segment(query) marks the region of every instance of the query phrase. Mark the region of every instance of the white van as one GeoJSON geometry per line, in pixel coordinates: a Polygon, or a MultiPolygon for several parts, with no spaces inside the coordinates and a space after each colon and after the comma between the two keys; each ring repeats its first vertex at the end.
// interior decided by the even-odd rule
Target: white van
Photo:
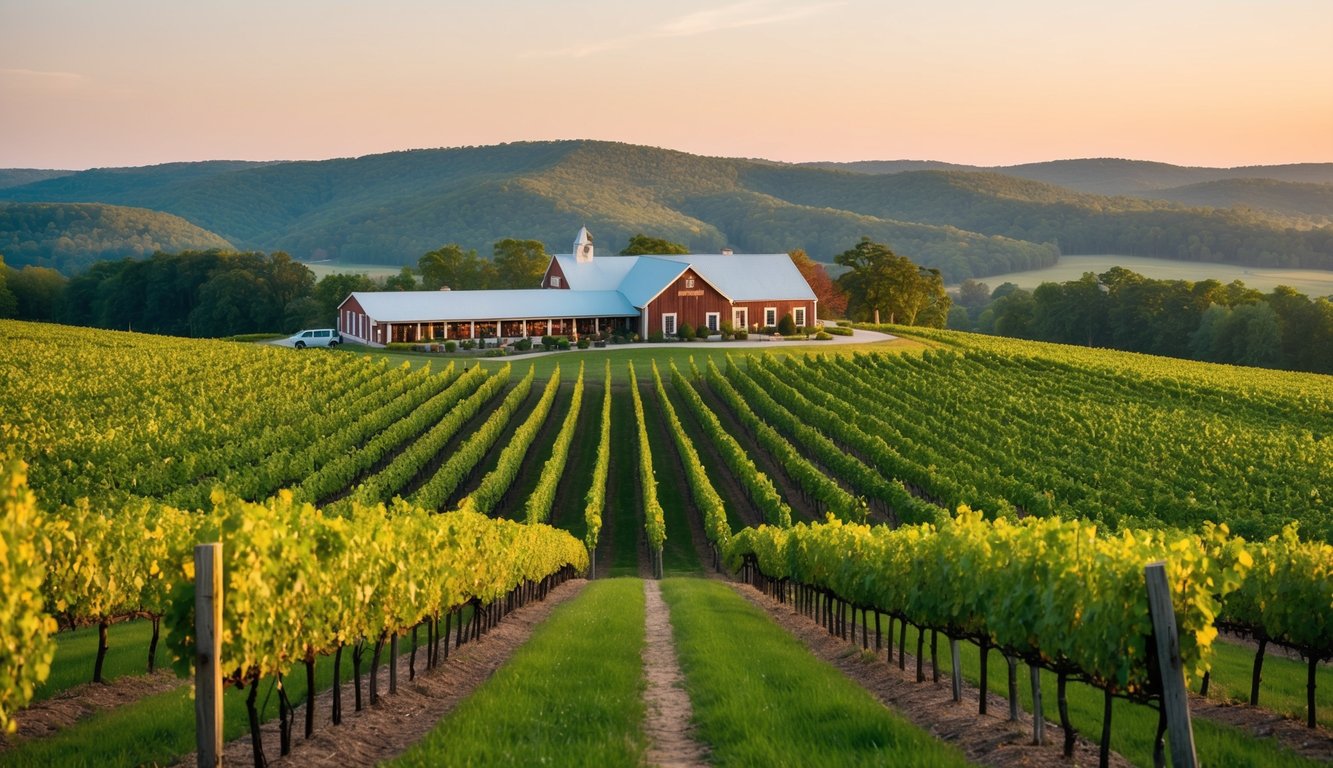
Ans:
{"type": "Polygon", "coordinates": [[[307,347],[335,347],[343,341],[337,329],[315,329],[301,331],[281,342],[285,346],[289,345],[302,350],[307,347]]]}

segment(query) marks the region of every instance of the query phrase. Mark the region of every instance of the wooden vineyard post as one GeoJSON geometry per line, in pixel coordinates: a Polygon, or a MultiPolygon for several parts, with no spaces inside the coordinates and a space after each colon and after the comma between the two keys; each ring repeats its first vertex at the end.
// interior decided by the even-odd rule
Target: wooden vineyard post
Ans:
{"type": "Polygon", "coordinates": [[[222,547],[220,543],[198,544],[194,551],[195,581],[195,617],[196,651],[195,701],[197,748],[197,765],[201,768],[215,768],[222,765],[223,731],[223,704],[222,671],[220,665],[223,594],[222,547]]]}
{"type": "Polygon", "coordinates": [[[1184,681],[1175,616],[1164,561],[1156,561],[1145,568],[1146,587],[1162,684],[1162,707],[1166,718],[1173,768],[1196,768],[1198,764],[1188,704],[1188,692],[1184,681]]]}

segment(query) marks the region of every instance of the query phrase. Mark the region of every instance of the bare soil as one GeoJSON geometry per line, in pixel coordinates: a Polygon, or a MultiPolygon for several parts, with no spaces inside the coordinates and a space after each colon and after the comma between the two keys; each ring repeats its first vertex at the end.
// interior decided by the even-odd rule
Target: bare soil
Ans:
{"type": "MultiPolygon", "coordinates": [[[[552,590],[544,601],[534,602],[512,612],[480,639],[449,650],[449,657],[434,670],[424,671],[424,653],[418,653],[418,673],[415,680],[408,681],[408,659],[406,653],[398,658],[399,693],[388,695],[388,664],[379,669],[380,705],[355,712],[353,683],[344,683],[342,695],[344,711],[342,724],[334,727],[330,721],[331,689],[317,696],[314,732],[310,740],[303,739],[304,703],[295,708],[292,750],[288,757],[279,758],[279,725],[277,720],[261,727],[264,749],[271,766],[372,766],[398,755],[417,742],[503,665],[556,606],[578,594],[587,582],[576,578],[552,590]]],[[[225,745],[223,765],[253,765],[253,757],[249,732],[225,745]]],[[[183,757],[177,765],[190,766],[197,762],[195,754],[183,757]]],[[[351,663],[345,653],[344,663],[351,663]]]]}
{"type": "Polygon", "coordinates": [[[703,428],[690,406],[675,392],[672,386],[668,386],[668,390],[660,394],[670,399],[682,423],[693,442],[710,480],[728,508],[744,526],[757,527],[765,522],[763,515],[750,502],[743,487],[729,469],[719,450],[712,440],[707,438],[703,428]]]}
{"type": "Polygon", "coordinates": [[[647,758],[649,765],[685,768],[707,765],[707,749],[694,738],[691,701],[683,687],[684,680],[675,651],[668,609],[661,596],[659,582],[645,579],[646,639],[643,657],[647,686],[645,692],[646,715],[644,728],[649,744],[647,758]]]}
{"type": "Polygon", "coordinates": [[[123,676],[108,683],[86,683],[68,689],[50,698],[37,702],[17,714],[18,731],[10,736],[0,735],[0,755],[21,741],[47,738],[98,713],[128,705],[140,699],[175,689],[187,682],[177,677],[167,668],[151,674],[123,676]]]}
{"type": "Polygon", "coordinates": [[[1303,721],[1294,720],[1272,711],[1242,703],[1229,703],[1190,694],[1190,716],[1230,725],[1257,738],[1271,738],[1292,751],[1307,758],[1333,763],[1333,734],[1321,726],[1314,729],[1307,728],[1303,721]]]}
{"type": "MultiPolygon", "coordinates": [[[[1098,764],[1099,744],[1078,736],[1072,761],[1062,757],[1063,732],[1058,724],[1046,722],[1046,745],[1032,745],[1032,719],[1026,712],[1015,723],[1008,720],[1008,699],[995,693],[988,696],[988,715],[977,714],[979,689],[964,683],[962,703],[953,703],[948,676],[942,675],[940,683],[916,683],[914,660],[909,654],[906,671],[885,663],[882,659],[828,633],[822,626],[746,584],[730,583],[736,591],[766,612],[818,657],[831,664],[885,705],[912,723],[960,749],[969,760],[985,766],[1015,766],[1049,768],[1098,764]]],[[[1132,766],[1128,760],[1113,752],[1109,764],[1121,768],[1132,766]]]]}

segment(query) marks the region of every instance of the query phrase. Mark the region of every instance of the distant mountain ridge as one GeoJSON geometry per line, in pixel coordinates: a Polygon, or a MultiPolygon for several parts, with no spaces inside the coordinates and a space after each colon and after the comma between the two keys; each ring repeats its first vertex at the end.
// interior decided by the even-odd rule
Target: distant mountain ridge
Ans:
{"type": "MultiPolygon", "coordinates": [[[[425,251],[453,241],[488,255],[492,243],[507,236],[540,239],[554,252],[566,252],[572,232],[586,223],[603,252],[617,250],[639,231],[711,252],[726,246],[754,253],[804,248],[815,258],[829,260],[865,235],[882,241],[919,262],[942,269],[949,281],[1051,265],[1061,252],[1127,254],[1275,266],[1333,268],[1333,231],[1318,228],[1324,203],[1321,189],[1265,189],[1268,206],[1245,206],[1245,187],[1201,191],[1223,208],[1203,208],[1183,191],[1179,202],[1101,195],[1077,189],[1095,185],[1128,190],[1159,183],[1178,187],[1204,170],[1118,160],[1068,161],[990,170],[926,161],[804,165],[700,156],[664,149],[600,141],[558,141],[396,152],[355,158],[265,163],[218,161],[72,173],[0,189],[0,200],[110,203],[170,212],[245,249],[284,250],[301,259],[331,259],[348,263],[412,264],[425,251]]],[[[1274,167],[1294,179],[1333,178],[1333,163],[1274,167]]]]}
{"type": "Polygon", "coordinates": [[[235,249],[232,243],[177,216],[159,211],[94,203],[0,203],[0,253],[9,267],[32,265],[54,268],[67,273],[80,271],[99,259],[144,258],[158,251],[176,252],[186,250],[235,249]]]}

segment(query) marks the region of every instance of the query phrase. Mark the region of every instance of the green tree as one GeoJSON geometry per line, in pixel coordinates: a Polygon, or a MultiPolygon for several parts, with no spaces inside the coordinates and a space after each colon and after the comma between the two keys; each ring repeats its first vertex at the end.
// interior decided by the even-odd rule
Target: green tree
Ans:
{"type": "Polygon", "coordinates": [[[864,237],[855,247],[838,255],[835,261],[849,269],[837,282],[848,294],[850,314],[857,317],[910,325],[922,323],[942,328],[947,320],[951,300],[944,288],[940,270],[921,268],[905,257],[896,254],[886,246],[864,237]]]}
{"type": "Polygon", "coordinates": [[[492,264],[494,271],[493,288],[538,288],[551,259],[541,242],[536,240],[525,240],[506,238],[495,243],[492,264]]]}
{"type": "MultiPolygon", "coordinates": [[[[49,268],[29,265],[18,271],[9,271],[9,288],[17,302],[17,317],[28,320],[52,321],[56,318],[57,308],[63,296],[68,280],[56,270],[49,268]]],[[[7,269],[0,266],[0,271],[7,269]]]]}
{"type": "Polygon", "coordinates": [[[686,255],[691,252],[686,246],[660,238],[651,237],[640,233],[631,237],[627,246],[619,254],[623,256],[646,255],[686,255]]]}
{"type": "Polygon", "coordinates": [[[409,266],[403,266],[399,274],[390,277],[385,280],[384,287],[386,291],[409,291],[417,289],[416,279],[412,270],[409,266]]]}
{"type": "Polygon", "coordinates": [[[8,286],[8,275],[13,272],[4,264],[3,256],[0,254],[0,319],[16,317],[18,310],[18,305],[16,297],[8,286]]]}
{"type": "Polygon", "coordinates": [[[996,334],[1018,338],[1034,338],[1032,327],[1035,303],[1032,292],[1022,289],[1016,289],[1008,292],[992,304],[988,311],[993,313],[990,321],[996,334]]]}
{"type": "MultiPolygon", "coordinates": [[[[322,325],[337,317],[337,307],[353,292],[371,292],[379,290],[379,286],[366,275],[358,274],[335,273],[326,275],[317,283],[314,292],[314,297],[318,303],[318,309],[311,314],[307,312],[301,316],[321,318],[316,322],[308,324],[322,325]]],[[[297,307],[298,311],[304,311],[297,307]]]]}
{"type": "Polygon", "coordinates": [[[978,312],[991,302],[991,288],[985,283],[970,278],[960,283],[958,303],[971,312],[978,312]]]}
{"type": "Polygon", "coordinates": [[[446,287],[456,290],[469,290],[489,287],[490,275],[490,265],[485,263],[477,254],[475,250],[465,250],[457,244],[451,243],[426,253],[418,260],[418,269],[422,279],[422,287],[426,290],[436,290],[446,287]]]}

